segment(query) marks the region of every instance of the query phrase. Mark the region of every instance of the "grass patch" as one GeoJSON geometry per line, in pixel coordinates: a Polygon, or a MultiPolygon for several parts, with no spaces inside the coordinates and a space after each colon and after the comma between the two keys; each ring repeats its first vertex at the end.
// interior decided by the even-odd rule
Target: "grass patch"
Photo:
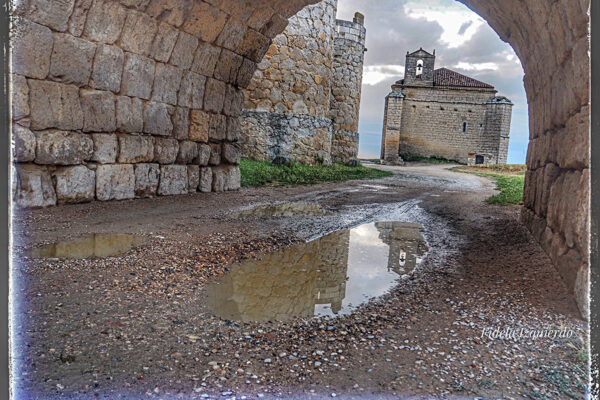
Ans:
{"type": "Polygon", "coordinates": [[[406,162],[422,162],[436,164],[449,164],[447,163],[456,164],[462,164],[457,161],[435,156],[431,157],[427,157],[415,155],[413,154],[407,153],[405,154],[400,154],[400,157],[406,162]]]}
{"type": "Polygon", "coordinates": [[[281,185],[287,185],[291,184],[304,185],[326,182],[335,182],[359,179],[373,179],[386,177],[394,175],[392,173],[362,166],[355,167],[351,167],[340,164],[335,164],[331,166],[311,166],[295,163],[289,166],[275,166],[267,161],[261,161],[241,160],[240,164],[241,180],[241,185],[245,187],[254,187],[263,186],[268,184],[281,185]]]}
{"type": "MultiPolygon", "coordinates": [[[[498,169],[499,173],[485,172],[478,172],[484,170],[494,171],[494,169],[490,167],[485,168],[479,167],[456,167],[451,170],[473,174],[479,176],[493,178],[496,182],[496,189],[500,191],[500,193],[490,197],[485,201],[491,204],[507,205],[514,204],[523,204],[524,180],[525,180],[524,171],[516,170],[512,173],[508,173],[504,170],[498,169]]],[[[503,166],[495,166],[499,168],[503,166]]]]}

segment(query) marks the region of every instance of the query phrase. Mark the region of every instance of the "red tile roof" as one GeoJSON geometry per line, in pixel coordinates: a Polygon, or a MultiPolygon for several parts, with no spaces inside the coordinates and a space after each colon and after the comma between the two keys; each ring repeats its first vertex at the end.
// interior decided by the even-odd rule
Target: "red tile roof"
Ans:
{"type": "Polygon", "coordinates": [[[461,74],[457,72],[450,70],[446,68],[441,68],[434,70],[434,86],[466,87],[481,88],[488,88],[493,89],[493,86],[461,74]]]}

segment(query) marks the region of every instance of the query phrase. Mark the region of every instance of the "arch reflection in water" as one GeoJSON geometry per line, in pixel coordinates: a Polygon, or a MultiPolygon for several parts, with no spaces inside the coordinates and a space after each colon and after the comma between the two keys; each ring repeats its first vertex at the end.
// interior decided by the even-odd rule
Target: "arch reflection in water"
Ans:
{"type": "Polygon", "coordinates": [[[331,316],[350,313],[352,309],[371,298],[382,295],[390,289],[399,276],[410,273],[418,263],[427,250],[421,225],[401,222],[379,222],[367,224],[348,230],[335,232],[310,242],[301,244],[276,252],[267,254],[260,260],[249,261],[233,266],[232,271],[207,287],[207,303],[210,310],[216,315],[229,320],[254,321],[283,321],[296,317],[331,316]]]}
{"type": "Polygon", "coordinates": [[[145,240],[142,236],[126,234],[95,234],[78,239],[60,242],[50,245],[34,249],[30,253],[33,258],[65,258],[72,259],[95,258],[102,258],[120,255],[125,253],[133,248],[143,244],[145,240]]]}

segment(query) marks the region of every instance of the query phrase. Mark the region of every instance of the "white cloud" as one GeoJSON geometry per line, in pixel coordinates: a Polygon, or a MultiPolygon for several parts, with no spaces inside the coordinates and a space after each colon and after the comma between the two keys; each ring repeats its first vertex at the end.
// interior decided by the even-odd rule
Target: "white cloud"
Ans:
{"type": "Polygon", "coordinates": [[[404,74],[404,66],[400,65],[369,65],[364,67],[363,78],[363,84],[371,86],[376,85],[381,82],[386,80],[395,79],[397,80],[402,78],[404,74]]]}
{"type": "Polygon", "coordinates": [[[495,71],[499,69],[499,64],[491,62],[477,63],[470,63],[461,61],[454,65],[455,68],[464,70],[469,71],[482,71],[486,70],[490,71],[495,71]]]}
{"type": "Polygon", "coordinates": [[[456,48],[471,39],[481,25],[485,23],[483,19],[472,12],[463,8],[453,7],[443,7],[435,2],[428,3],[418,2],[410,2],[404,5],[406,15],[411,18],[416,19],[423,19],[429,22],[436,22],[442,27],[443,31],[440,41],[448,46],[448,48],[456,48]]]}

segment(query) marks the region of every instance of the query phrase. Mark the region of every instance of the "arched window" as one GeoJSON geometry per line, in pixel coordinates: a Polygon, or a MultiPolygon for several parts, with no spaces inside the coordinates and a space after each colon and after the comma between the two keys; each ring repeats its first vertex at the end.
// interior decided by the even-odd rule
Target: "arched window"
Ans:
{"type": "Polygon", "coordinates": [[[463,133],[465,133],[467,129],[467,122],[463,122],[463,126],[462,129],[463,133]]]}
{"type": "Polygon", "coordinates": [[[421,77],[423,72],[423,60],[419,60],[417,61],[416,70],[416,77],[421,77]]]}

